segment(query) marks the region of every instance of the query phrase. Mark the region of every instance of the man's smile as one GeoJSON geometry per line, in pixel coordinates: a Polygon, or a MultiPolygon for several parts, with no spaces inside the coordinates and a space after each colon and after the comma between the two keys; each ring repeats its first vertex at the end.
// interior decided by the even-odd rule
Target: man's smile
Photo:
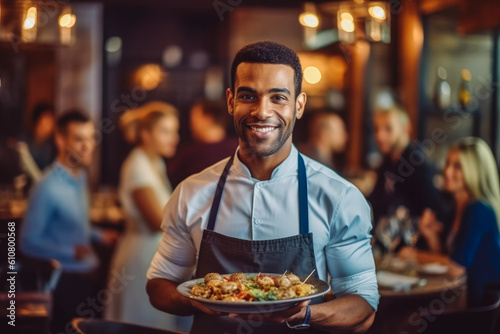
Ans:
{"type": "Polygon", "coordinates": [[[270,135],[275,132],[275,130],[280,126],[265,124],[261,124],[263,125],[257,124],[246,124],[245,126],[249,129],[250,129],[252,134],[259,137],[264,137],[270,135]]]}

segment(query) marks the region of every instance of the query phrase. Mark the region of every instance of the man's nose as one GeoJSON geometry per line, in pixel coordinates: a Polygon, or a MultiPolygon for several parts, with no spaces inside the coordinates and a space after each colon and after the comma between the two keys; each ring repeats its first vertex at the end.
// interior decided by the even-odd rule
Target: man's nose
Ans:
{"type": "Polygon", "coordinates": [[[272,108],[271,101],[267,98],[262,98],[252,111],[251,115],[259,119],[263,119],[270,118],[272,115],[272,108]]]}
{"type": "Polygon", "coordinates": [[[82,151],[86,152],[91,150],[93,145],[93,144],[92,140],[87,140],[83,141],[83,142],[81,147],[82,151]]]}

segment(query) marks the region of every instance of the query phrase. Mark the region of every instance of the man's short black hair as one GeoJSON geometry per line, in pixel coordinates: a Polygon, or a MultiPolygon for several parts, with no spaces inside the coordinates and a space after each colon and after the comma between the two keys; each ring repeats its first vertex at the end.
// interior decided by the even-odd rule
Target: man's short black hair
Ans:
{"type": "Polygon", "coordinates": [[[41,115],[47,112],[53,114],[54,114],[54,109],[52,105],[48,103],[44,102],[39,103],[34,106],[31,116],[32,125],[35,125],[38,121],[40,119],[41,115]]]}
{"type": "Polygon", "coordinates": [[[262,41],[247,45],[238,51],[233,61],[231,69],[231,88],[234,90],[236,72],[238,65],[244,62],[253,63],[278,64],[282,64],[290,66],[294,70],[295,96],[296,98],[302,90],[302,69],[300,61],[296,53],[289,48],[279,43],[268,41],[262,41]]]}
{"type": "Polygon", "coordinates": [[[90,118],[84,113],[81,111],[77,109],[73,109],[65,112],[60,116],[58,118],[56,123],[57,131],[62,134],[65,135],[67,134],[67,130],[69,123],[74,122],[81,123],[85,123],[90,122],[90,118]]]}

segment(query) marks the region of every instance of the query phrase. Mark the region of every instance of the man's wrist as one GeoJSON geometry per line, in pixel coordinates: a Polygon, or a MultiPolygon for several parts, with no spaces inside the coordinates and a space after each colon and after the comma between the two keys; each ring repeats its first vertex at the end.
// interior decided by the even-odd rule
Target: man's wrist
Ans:
{"type": "Polygon", "coordinates": [[[300,312],[300,317],[294,320],[286,322],[287,326],[292,329],[306,329],[310,327],[311,317],[311,310],[309,306],[305,306],[300,312]]]}

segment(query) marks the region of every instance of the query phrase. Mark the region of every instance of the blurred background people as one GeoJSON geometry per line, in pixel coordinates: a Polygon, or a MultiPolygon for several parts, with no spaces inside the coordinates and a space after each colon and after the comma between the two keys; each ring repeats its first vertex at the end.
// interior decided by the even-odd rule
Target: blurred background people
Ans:
{"type": "Polygon", "coordinates": [[[345,150],[348,137],[344,122],[338,114],[325,112],[320,112],[315,114],[314,114],[308,124],[308,139],[307,143],[298,147],[299,151],[304,154],[330,168],[338,172],[339,172],[339,164],[337,155],[343,153],[345,150]]]}
{"type": "Polygon", "coordinates": [[[42,176],[42,171],[54,161],[57,152],[54,141],[55,125],[55,119],[54,108],[50,105],[46,103],[40,103],[36,105],[31,114],[31,121],[30,132],[20,137],[17,147],[20,157],[21,167],[34,183],[38,182],[42,176]]]}
{"type": "Polygon", "coordinates": [[[164,158],[170,158],[175,154],[179,139],[179,124],[178,111],[172,105],[158,101],[153,101],[137,109],[130,111],[122,125],[127,140],[137,140],[137,145],[127,157],[121,169],[119,195],[126,217],[125,233],[119,242],[112,261],[108,285],[118,292],[113,293],[105,311],[105,318],[112,320],[117,320],[165,329],[189,330],[190,319],[166,314],[155,309],[151,306],[145,290],[146,280],[145,274],[161,238],[162,209],[172,194],[172,187],[168,179],[164,158]],[[123,284],[114,273],[123,271],[135,278],[120,289],[115,288],[123,284]]]}
{"type": "Polygon", "coordinates": [[[17,176],[23,172],[20,166],[20,158],[18,153],[16,140],[14,138],[5,136],[2,134],[0,134],[0,186],[8,185],[12,184],[12,180],[17,176]]]}
{"type": "MultiPolygon", "coordinates": [[[[373,119],[375,140],[379,150],[383,157],[383,161],[377,172],[377,180],[373,192],[367,197],[372,206],[375,225],[381,218],[394,215],[397,209],[402,207],[407,209],[409,217],[420,217],[427,207],[443,222],[448,221],[449,212],[448,205],[441,193],[433,184],[434,174],[433,168],[427,161],[426,154],[416,143],[412,143],[410,139],[411,126],[408,114],[397,105],[387,109],[381,109],[376,111],[373,119]]],[[[417,246],[426,248],[425,242],[421,241],[417,246]]]]}
{"type": "Polygon", "coordinates": [[[469,137],[460,141],[449,150],[444,171],[444,190],[452,195],[455,203],[456,210],[451,228],[447,229],[434,216],[426,215],[420,220],[419,229],[422,236],[426,239],[431,251],[435,253],[446,253],[450,255],[452,260],[465,268],[467,273],[468,293],[468,302],[473,305],[481,302],[488,285],[495,285],[500,288],[500,245],[499,221],[500,213],[500,191],[498,171],[493,155],[486,142],[479,138],[469,137]],[[445,234],[446,243],[442,242],[441,234],[445,234]]]}
{"type": "Polygon", "coordinates": [[[227,134],[228,123],[231,119],[227,111],[227,107],[224,101],[214,101],[202,99],[194,104],[190,111],[189,125],[192,137],[194,142],[180,148],[178,153],[169,166],[169,177],[174,187],[190,175],[197,173],[219,161],[233,154],[238,144],[237,138],[229,138],[227,134]]]}
{"type": "Polygon", "coordinates": [[[65,328],[72,318],[77,317],[77,306],[93,294],[94,272],[98,265],[98,259],[91,245],[91,239],[109,244],[113,242],[114,234],[90,229],[89,208],[86,167],[90,166],[95,146],[94,138],[95,128],[89,118],[79,111],[73,110],[64,114],[57,120],[56,141],[58,154],[56,160],[34,187],[29,199],[27,211],[21,228],[20,246],[22,251],[31,256],[57,260],[61,263],[63,272],[54,293],[52,333],[65,332],[65,328]]]}

